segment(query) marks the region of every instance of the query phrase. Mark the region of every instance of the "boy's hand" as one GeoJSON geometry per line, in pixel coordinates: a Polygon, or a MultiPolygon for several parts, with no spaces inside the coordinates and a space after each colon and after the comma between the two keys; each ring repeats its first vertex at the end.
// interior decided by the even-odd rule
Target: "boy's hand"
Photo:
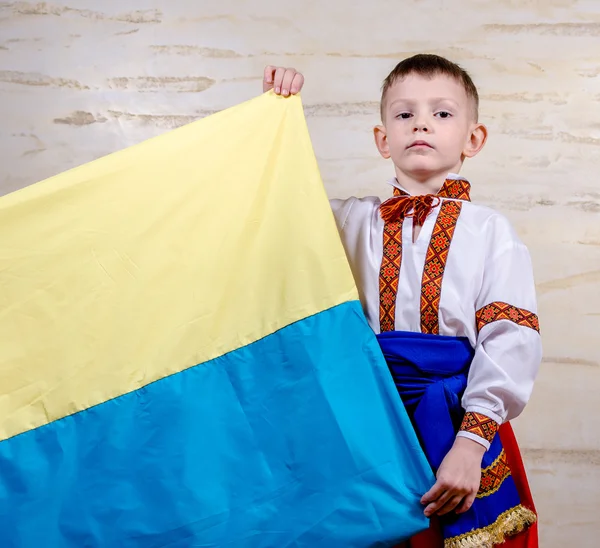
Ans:
{"type": "Polygon", "coordinates": [[[304,76],[292,68],[287,68],[271,66],[267,66],[264,71],[263,88],[263,93],[273,89],[275,94],[284,96],[285,97],[299,93],[303,86],[304,82],[304,76]]]}
{"type": "Polygon", "coordinates": [[[480,486],[481,476],[481,465],[483,456],[486,450],[483,446],[467,438],[457,437],[453,446],[444,459],[437,473],[437,480],[434,486],[420,499],[422,504],[427,505],[424,512],[427,518],[435,514],[441,516],[455,510],[457,514],[465,513],[472,505],[480,486]]]}

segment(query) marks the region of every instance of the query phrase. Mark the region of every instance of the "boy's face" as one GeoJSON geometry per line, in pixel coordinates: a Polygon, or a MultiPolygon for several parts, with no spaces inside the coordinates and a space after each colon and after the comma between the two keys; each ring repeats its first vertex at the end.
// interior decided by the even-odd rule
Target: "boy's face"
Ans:
{"type": "Polygon", "coordinates": [[[429,78],[414,74],[398,81],[390,87],[385,97],[383,108],[383,126],[378,126],[375,131],[377,145],[383,157],[392,159],[398,175],[403,175],[415,180],[425,180],[438,175],[445,176],[450,172],[458,173],[465,157],[474,156],[482,147],[485,141],[486,133],[485,127],[477,123],[474,104],[458,81],[446,75],[439,75],[429,78]]]}

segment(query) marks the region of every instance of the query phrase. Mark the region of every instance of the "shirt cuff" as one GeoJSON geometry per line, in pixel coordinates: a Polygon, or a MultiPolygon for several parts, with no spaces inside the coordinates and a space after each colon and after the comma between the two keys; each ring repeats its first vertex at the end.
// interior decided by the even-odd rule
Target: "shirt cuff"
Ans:
{"type": "Polygon", "coordinates": [[[490,447],[490,442],[479,436],[471,433],[467,431],[458,431],[456,438],[460,437],[469,439],[483,446],[487,451],[490,447]]]}
{"type": "Polygon", "coordinates": [[[499,428],[499,422],[494,418],[479,412],[470,410],[465,413],[458,435],[460,437],[466,437],[480,444],[488,450],[499,428]]]}

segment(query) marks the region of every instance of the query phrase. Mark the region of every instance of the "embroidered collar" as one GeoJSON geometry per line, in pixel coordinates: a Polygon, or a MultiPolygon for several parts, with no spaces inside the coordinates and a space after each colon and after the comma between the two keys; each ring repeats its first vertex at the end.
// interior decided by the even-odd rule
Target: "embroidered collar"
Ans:
{"type": "MultiPolygon", "coordinates": [[[[449,174],[436,196],[440,198],[447,198],[465,201],[470,201],[470,183],[464,178],[453,174],[449,174]]],[[[394,179],[388,183],[394,187],[394,196],[409,196],[410,194],[403,189],[398,183],[396,179],[394,179]]]]}

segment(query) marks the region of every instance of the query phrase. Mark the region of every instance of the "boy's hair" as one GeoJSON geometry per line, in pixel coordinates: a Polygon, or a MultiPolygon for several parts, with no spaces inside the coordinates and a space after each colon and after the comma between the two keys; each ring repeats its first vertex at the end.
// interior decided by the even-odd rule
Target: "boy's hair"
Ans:
{"type": "Polygon", "coordinates": [[[438,75],[444,75],[454,79],[462,85],[469,99],[473,101],[475,118],[478,119],[479,97],[478,91],[469,74],[463,68],[441,56],[430,54],[417,54],[400,62],[391,72],[383,82],[381,101],[381,112],[383,120],[383,110],[385,97],[390,87],[398,81],[403,79],[409,75],[416,74],[427,78],[431,78],[438,75]]]}

